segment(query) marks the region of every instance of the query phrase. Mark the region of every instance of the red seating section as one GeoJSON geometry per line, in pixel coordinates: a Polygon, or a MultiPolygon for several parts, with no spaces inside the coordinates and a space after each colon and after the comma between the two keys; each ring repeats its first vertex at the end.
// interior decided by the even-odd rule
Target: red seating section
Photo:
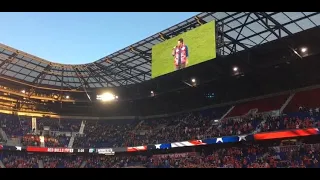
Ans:
{"type": "Polygon", "coordinates": [[[284,110],[284,112],[294,112],[298,111],[300,105],[301,106],[307,107],[309,108],[313,108],[320,107],[320,88],[317,89],[309,90],[296,93],[287,106],[284,110]]]}
{"type": "Polygon", "coordinates": [[[289,96],[290,95],[279,95],[281,96],[277,96],[263,99],[251,101],[236,105],[233,109],[227,116],[227,117],[231,117],[240,116],[247,114],[251,109],[258,109],[258,112],[266,112],[280,109],[281,107],[285,102],[289,96]]]}

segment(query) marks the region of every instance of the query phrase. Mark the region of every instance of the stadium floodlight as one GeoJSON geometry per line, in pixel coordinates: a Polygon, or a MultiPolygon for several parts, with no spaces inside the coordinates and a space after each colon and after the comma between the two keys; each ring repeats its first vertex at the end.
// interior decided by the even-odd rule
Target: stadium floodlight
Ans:
{"type": "Polygon", "coordinates": [[[114,94],[107,92],[108,93],[104,93],[100,95],[97,95],[97,100],[100,100],[104,102],[116,100],[114,99],[117,99],[118,96],[115,96],[114,94]]]}
{"type": "Polygon", "coordinates": [[[301,50],[302,54],[303,53],[307,52],[308,49],[306,47],[302,47],[301,50]]]}

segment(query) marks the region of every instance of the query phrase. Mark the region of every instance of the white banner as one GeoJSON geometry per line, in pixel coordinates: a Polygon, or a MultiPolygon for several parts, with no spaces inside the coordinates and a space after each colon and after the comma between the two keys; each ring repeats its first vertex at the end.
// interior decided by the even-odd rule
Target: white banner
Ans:
{"type": "Polygon", "coordinates": [[[109,148],[105,149],[96,149],[96,152],[99,154],[110,155],[114,155],[115,153],[112,148],[109,148]]]}

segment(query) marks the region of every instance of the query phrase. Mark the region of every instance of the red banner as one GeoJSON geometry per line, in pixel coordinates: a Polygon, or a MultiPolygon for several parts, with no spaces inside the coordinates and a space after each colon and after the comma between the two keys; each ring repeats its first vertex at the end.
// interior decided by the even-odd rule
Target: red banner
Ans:
{"type": "Polygon", "coordinates": [[[133,152],[142,151],[146,151],[147,150],[147,146],[138,146],[134,147],[127,147],[127,152],[133,152]]]}
{"type": "Polygon", "coordinates": [[[71,148],[54,148],[40,147],[36,147],[28,146],[27,149],[28,152],[50,152],[65,153],[73,153],[73,149],[71,148]]]}
{"type": "Polygon", "coordinates": [[[48,152],[48,148],[44,147],[37,147],[29,146],[25,149],[27,149],[27,152],[48,152]]]}
{"type": "Polygon", "coordinates": [[[257,140],[265,140],[276,139],[287,138],[300,137],[314,135],[318,134],[318,128],[311,128],[307,129],[302,129],[292,130],[276,132],[272,132],[260,133],[254,135],[254,139],[257,140]]]}

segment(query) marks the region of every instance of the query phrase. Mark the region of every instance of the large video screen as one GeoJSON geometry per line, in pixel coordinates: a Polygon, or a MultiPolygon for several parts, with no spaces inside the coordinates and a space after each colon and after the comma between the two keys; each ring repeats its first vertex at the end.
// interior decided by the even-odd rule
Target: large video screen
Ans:
{"type": "Polygon", "coordinates": [[[152,47],[152,78],[153,78],[169,73],[189,67],[203,62],[216,58],[216,50],[215,27],[215,21],[211,21],[194,29],[158,44],[152,47]]]}

